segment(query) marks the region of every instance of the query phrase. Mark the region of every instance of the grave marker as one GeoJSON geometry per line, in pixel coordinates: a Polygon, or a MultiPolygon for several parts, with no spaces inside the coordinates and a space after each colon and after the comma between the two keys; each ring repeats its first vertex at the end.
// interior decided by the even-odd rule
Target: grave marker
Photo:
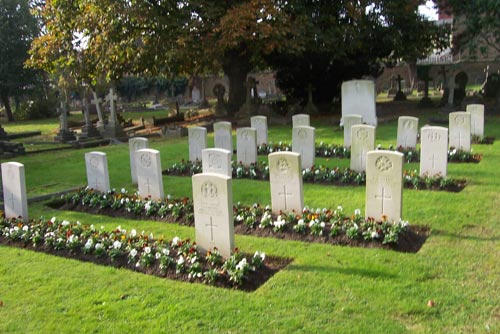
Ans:
{"type": "Polygon", "coordinates": [[[228,177],[232,177],[231,154],[228,150],[215,148],[210,148],[202,150],[202,167],[203,173],[210,173],[228,176],[228,177]]]}
{"type": "Polygon", "coordinates": [[[196,243],[201,252],[205,252],[216,247],[220,253],[225,258],[229,258],[234,248],[234,227],[233,212],[232,181],[230,177],[211,173],[196,174],[192,178],[193,204],[194,208],[195,230],[196,243]]]}
{"type": "Polygon", "coordinates": [[[241,163],[245,166],[249,166],[257,162],[257,134],[255,129],[248,127],[237,128],[236,134],[237,138],[237,163],[241,163]]]}
{"type": "Polygon", "coordinates": [[[303,169],[310,168],[314,165],[315,159],[315,128],[308,126],[298,126],[293,128],[292,133],[292,151],[300,154],[301,158],[301,165],[303,169]]]}
{"type": "Polygon", "coordinates": [[[225,149],[232,153],[233,153],[232,130],[232,126],[230,122],[223,121],[219,122],[215,122],[213,125],[214,129],[214,144],[215,148],[225,149]]]}
{"type": "Polygon", "coordinates": [[[153,200],[162,200],[164,196],[163,182],[161,165],[160,152],[157,150],[145,148],[137,150],[134,155],[137,175],[138,189],[139,195],[144,198],[150,197],[153,200]]]}
{"type": "Polygon", "coordinates": [[[449,115],[449,146],[463,151],[470,152],[471,146],[471,114],[467,112],[451,112],[449,115]]]}
{"type": "Polygon", "coordinates": [[[268,132],[267,117],[265,116],[254,116],[250,118],[251,122],[251,127],[257,130],[257,145],[267,144],[268,142],[268,132]]]}
{"type": "Polygon", "coordinates": [[[398,118],[397,141],[397,147],[410,148],[415,148],[417,143],[418,131],[418,118],[409,116],[402,116],[398,118]]]}
{"type": "Polygon", "coordinates": [[[375,126],[360,124],[351,126],[351,137],[352,143],[351,148],[350,169],[354,171],[361,172],[366,170],[366,156],[368,152],[375,149],[375,126]]]}
{"type": "Polygon", "coordinates": [[[303,184],[300,153],[292,152],[275,152],[268,155],[269,165],[270,184],[271,196],[271,204],[273,213],[278,214],[282,211],[285,212],[296,212],[298,215],[302,210],[304,206],[303,193],[303,184]]]}
{"type": "Polygon", "coordinates": [[[298,114],[292,116],[292,127],[294,128],[300,126],[310,126],[310,116],[307,114],[298,114]]]}
{"type": "Polygon", "coordinates": [[[403,166],[404,154],[398,152],[383,150],[371,151],[367,154],[366,183],[366,218],[371,217],[379,220],[385,215],[389,221],[399,221],[402,213],[403,166]]]}
{"type": "Polygon", "coordinates": [[[108,169],[107,158],[106,153],[94,151],[85,154],[86,167],[87,181],[87,186],[97,191],[105,193],[110,191],[110,186],[108,169]]]}
{"type": "Polygon", "coordinates": [[[188,129],[189,154],[189,160],[193,162],[197,160],[202,161],[202,150],[207,148],[207,129],[203,127],[192,127],[188,129]]]}
{"type": "Polygon", "coordinates": [[[341,89],[342,91],[341,106],[342,112],[341,127],[343,124],[343,116],[355,114],[363,116],[363,121],[367,124],[375,126],[377,125],[376,107],[376,95],[374,82],[370,80],[354,80],[343,82],[341,89]]]}
{"type": "Polygon", "coordinates": [[[476,136],[478,136],[481,140],[484,136],[484,105],[482,104],[470,104],[466,106],[466,111],[470,113],[471,115],[471,135],[476,136]]]}
{"type": "Polygon", "coordinates": [[[343,117],[344,139],[344,144],[343,146],[347,148],[351,147],[352,140],[351,139],[351,129],[353,125],[362,124],[363,120],[361,115],[357,115],[351,114],[353,115],[347,115],[343,117]]]}
{"type": "Polygon", "coordinates": [[[133,184],[137,184],[136,162],[135,157],[135,152],[141,149],[148,148],[148,142],[149,142],[147,138],[139,137],[129,138],[129,147],[130,165],[132,182],[133,184]]]}
{"type": "Polygon", "coordinates": [[[428,175],[429,176],[440,175],[445,178],[447,174],[448,144],[448,129],[443,127],[430,126],[426,126],[421,129],[421,145],[420,168],[420,176],[428,175]]]}
{"type": "Polygon", "coordinates": [[[25,177],[25,170],[23,164],[16,162],[1,163],[3,192],[4,210],[5,218],[16,218],[20,217],[25,222],[29,221],[25,177]]]}

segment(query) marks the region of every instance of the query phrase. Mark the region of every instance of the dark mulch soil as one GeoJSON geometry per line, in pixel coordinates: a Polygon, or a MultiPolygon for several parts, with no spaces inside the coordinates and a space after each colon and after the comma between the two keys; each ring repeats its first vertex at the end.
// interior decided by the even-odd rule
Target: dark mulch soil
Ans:
{"type": "MultiPolygon", "coordinates": [[[[187,274],[178,275],[173,268],[164,273],[159,269],[159,265],[147,268],[139,268],[135,267],[134,263],[128,263],[126,256],[117,257],[112,261],[107,257],[98,257],[78,251],[58,250],[49,249],[44,246],[33,247],[31,244],[27,244],[23,242],[12,242],[0,238],[0,245],[12,246],[26,249],[66,258],[74,259],[85,262],[90,262],[99,265],[126,269],[168,279],[177,280],[193,283],[203,283],[203,278],[190,279],[187,274]]],[[[246,280],[239,286],[234,286],[226,276],[221,276],[211,285],[216,287],[242,290],[249,292],[256,290],[268,280],[277,272],[287,266],[292,260],[288,258],[283,258],[270,256],[266,256],[264,265],[256,271],[251,271],[248,275],[246,280]]],[[[126,295],[121,297],[125,299],[126,295]]],[[[207,270],[204,267],[203,271],[207,270]]]]}
{"type": "MultiPolygon", "coordinates": [[[[345,235],[341,235],[334,237],[329,236],[330,230],[325,227],[324,236],[315,236],[307,234],[300,234],[290,230],[286,230],[282,232],[274,232],[270,229],[250,228],[243,224],[237,224],[234,228],[235,234],[250,235],[264,237],[269,237],[286,240],[294,240],[307,242],[326,243],[336,245],[371,248],[378,248],[389,249],[401,252],[414,253],[418,252],[427,239],[430,231],[428,227],[410,225],[406,233],[400,236],[397,244],[383,244],[380,242],[366,241],[361,238],[354,240],[349,238],[345,235]]],[[[165,222],[165,223],[174,222],[181,225],[194,226],[194,222],[186,219],[186,216],[176,220],[172,217],[165,217],[138,215],[120,210],[120,211],[109,208],[101,209],[97,207],[91,208],[79,204],[75,205],[61,200],[57,200],[47,204],[52,208],[61,210],[85,212],[95,214],[100,214],[115,217],[120,217],[137,220],[151,220],[165,222]]]]}

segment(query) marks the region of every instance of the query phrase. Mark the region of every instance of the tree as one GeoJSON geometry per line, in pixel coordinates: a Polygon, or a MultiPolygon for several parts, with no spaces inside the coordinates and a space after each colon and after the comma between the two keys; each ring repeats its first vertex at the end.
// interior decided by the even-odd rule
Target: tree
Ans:
{"type": "Polygon", "coordinates": [[[0,95],[1,101],[5,108],[8,120],[13,122],[14,118],[11,107],[10,98],[20,96],[36,78],[33,70],[27,69],[24,66],[25,60],[29,58],[28,52],[31,42],[38,33],[38,29],[36,20],[31,14],[28,0],[0,0],[0,95]]]}

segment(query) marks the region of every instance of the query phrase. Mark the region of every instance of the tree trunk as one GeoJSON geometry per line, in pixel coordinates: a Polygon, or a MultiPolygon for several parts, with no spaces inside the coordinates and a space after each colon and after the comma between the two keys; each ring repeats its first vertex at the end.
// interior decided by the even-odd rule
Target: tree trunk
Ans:
{"type": "Polygon", "coordinates": [[[10,103],[9,97],[6,92],[2,91],[0,95],[2,102],[5,107],[8,122],[12,122],[15,120],[13,115],[10,103]]]}
{"type": "Polygon", "coordinates": [[[408,66],[408,70],[410,82],[410,89],[411,87],[410,95],[416,87],[417,75],[417,66],[416,61],[409,61],[407,62],[408,66]]]}
{"type": "Polygon", "coordinates": [[[228,105],[228,112],[230,116],[234,115],[240,108],[244,104],[246,95],[245,84],[246,78],[251,69],[250,61],[247,57],[236,52],[227,53],[223,62],[223,72],[227,75],[229,80],[228,105]]]}

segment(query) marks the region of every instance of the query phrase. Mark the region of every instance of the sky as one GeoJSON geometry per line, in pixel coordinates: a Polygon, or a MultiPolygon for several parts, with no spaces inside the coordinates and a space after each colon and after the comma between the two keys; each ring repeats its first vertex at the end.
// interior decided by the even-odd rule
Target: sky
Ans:
{"type": "Polygon", "coordinates": [[[428,1],[427,0],[426,5],[419,6],[419,9],[420,13],[421,13],[429,18],[429,20],[437,20],[438,17],[437,10],[433,8],[435,6],[434,5],[433,1],[428,1]]]}

